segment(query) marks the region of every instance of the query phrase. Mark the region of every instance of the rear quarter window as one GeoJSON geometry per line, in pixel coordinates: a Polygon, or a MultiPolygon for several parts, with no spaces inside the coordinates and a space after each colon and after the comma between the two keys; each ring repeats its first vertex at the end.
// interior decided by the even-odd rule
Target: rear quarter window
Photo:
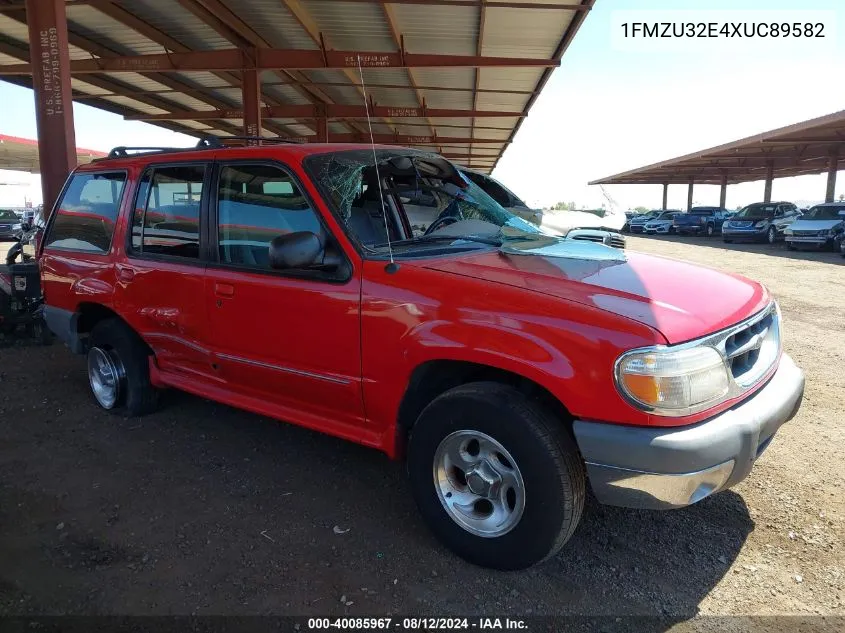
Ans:
{"type": "Polygon", "coordinates": [[[126,183],[126,172],[106,172],[104,173],[78,173],[73,175],[57,207],[56,214],[45,242],[46,247],[57,248],[96,253],[105,253],[109,251],[126,183]]]}

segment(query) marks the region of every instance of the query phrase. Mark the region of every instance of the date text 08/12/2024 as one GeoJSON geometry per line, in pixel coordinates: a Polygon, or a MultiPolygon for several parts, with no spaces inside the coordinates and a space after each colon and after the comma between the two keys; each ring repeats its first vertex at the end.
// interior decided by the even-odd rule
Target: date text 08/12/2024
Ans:
{"type": "Polygon", "coordinates": [[[436,630],[527,630],[527,625],[524,620],[516,618],[483,617],[471,618],[406,617],[400,618],[376,617],[372,618],[360,617],[343,617],[339,618],[309,618],[307,624],[308,630],[399,630],[403,631],[436,630]]]}

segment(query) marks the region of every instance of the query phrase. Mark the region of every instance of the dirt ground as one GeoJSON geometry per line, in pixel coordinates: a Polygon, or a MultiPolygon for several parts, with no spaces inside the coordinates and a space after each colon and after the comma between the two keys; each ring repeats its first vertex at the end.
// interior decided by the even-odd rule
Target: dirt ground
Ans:
{"type": "Polygon", "coordinates": [[[782,304],[787,350],[807,374],[807,394],[799,416],[783,428],[746,482],[690,508],[663,513],[606,508],[590,502],[578,531],[559,556],[542,565],[520,573],[498,573],[470,566],[443,549],[426,530],[416,512],[402,468],[375,451],[182,394],[170,393],[161,412],[142,419],[123,419],[98,410],[89,394],[83,361],[61,347],[0,346],[0,614],[209,614],[372,615],[401,614],[598,615],[655,614],[677,623],[698,614],[743,615],[845,615],[845,261],[831,253],[795,254],[780,246],[724,246],[720,240],[631,237],[628,247],[740,272],[766,283],[782,304]]]}

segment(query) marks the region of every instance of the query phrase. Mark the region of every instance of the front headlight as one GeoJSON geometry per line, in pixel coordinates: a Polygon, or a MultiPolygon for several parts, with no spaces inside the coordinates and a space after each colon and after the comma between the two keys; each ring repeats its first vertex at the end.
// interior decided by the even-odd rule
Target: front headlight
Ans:
{"type": "Polygon", "coordinates": [[[722,357],[715,348],[707,346],[678,349],[657,347],[631,351],[624,354],[617,360],[615,375],[618,389],[637,407],[659,415],[679,416],[688,414],[690,409],[700,409],[709,402],[714,402],[725,396],[729,390],[729,378],[722,357]]]}
{"type": "Polygon", "coordinates": [[[768,220],[761,220],[754,225],[756,229],[757,228],[762,228],[768,224],[768,220]]]}

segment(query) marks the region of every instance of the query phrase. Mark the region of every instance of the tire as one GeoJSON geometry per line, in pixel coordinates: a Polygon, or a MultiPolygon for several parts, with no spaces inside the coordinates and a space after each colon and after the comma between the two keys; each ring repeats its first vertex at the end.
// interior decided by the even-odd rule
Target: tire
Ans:
{"type": "Polygon", "coordinates": [[[777,239],[777,232],[774,226],[770,226],[766,234],[766,240],[769,245],[774,245],[777,239]]]}
{"type": "Polygon", "coordinates": [[[715,234],[715,226],[711,224],[707,224],[705,228],[705,236],[708,238],[712,238],[715,234]]]}
{"type": "Polygon", "coordinates": [[[672,235],[676,233],[676,231],[674,227],[669,227],[667,231],[668,235],[672,235]]]}
{"type": "Polygon", "coordinates": [[[139,416],[153,412],[157,407],[159,391],[150,384],[149,363],[149,350],[134,331],[119,319],[108,319],[95,324],[90,336],[88,354],[88,372],[93,396],[99,406],[111,412],[122,415],[139,416]],[[94,366],[101,365],[110,365],[116,386],[113,402],[105,401],[99,397],[95,388],[96,372],[94,366]]]}
{"type": "Polygon", "coordinates": [[[454,388],[434,399],[421,413],[413,429],[409,443],[407,464],[412,491],[423,518],[440,541],[465,560],[480,566],[504,570],[524,569],[555,555],[573,534],[583,511],[586,481],[583,463],[574,440],[561,421],[543,407],[512,387],[495,382],[476,382],[454,388]],[[483,521],[472,523],[478,529],[484,531],[483,519],[493,506],[481,496],[474,494],[470,486],[480,481],[476,469],[481,465],[502,475],[501,483],[491,497],[498,499],[508,518],[488,529],[485,537],[458,522],[467,515],[447,508],[447,497],[466,496],[465,508],[476,498],[473,511],[483,521]],[[443,457],[443,447],[458,447],[450,453],[467,458],[462,464],[476,460],[472,470],[449,468],[443,457]],[[492,449],[490,459],[479,459],[485,446],[492,449]],[[472,456],[473,440],[479,450],[472,456]]]}
{"type": "Polygon", "coordinates": [[[791,243],[787,241],[786,244],[787,249],[790,251],[795,251],[797,250],[795,246],[791,243]]]}

